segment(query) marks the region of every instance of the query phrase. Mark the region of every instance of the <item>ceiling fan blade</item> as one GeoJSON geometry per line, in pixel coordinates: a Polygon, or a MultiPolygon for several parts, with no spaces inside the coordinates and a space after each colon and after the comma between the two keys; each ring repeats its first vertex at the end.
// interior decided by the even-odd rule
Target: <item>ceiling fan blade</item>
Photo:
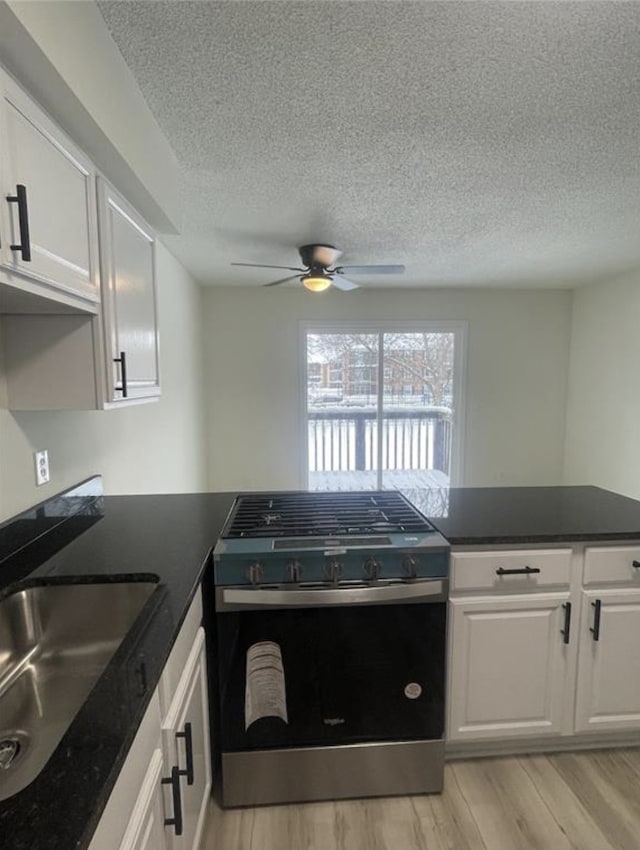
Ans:
{"type": "Polygon", "coordinates": [[[295,267],[288,267],[276,265],[269,265],[248,263],[238,262],[233,262],[229,265],[236,266],[259,268],[267,268],[278,269],[303,272],[306,269],[295,267]]]}
{"type": "Polygon", "coordinates": [[[347,265],[336,268],[335,271],[340,274],[344,272],[351,274],[401,274],[405,272],[405,265],[347,265]]]}
{"type": "Polygon", "coordinates": [[[341,275],[337,274],[333,276],[333,286],[338,289],[343,291],[347,291],[359,288],[359,284],[349,280],[341,275]]]}
{"type": "Polygon", "coordinates": [[[294,275],[262,285],[267,287],[279,285],[286,282],[299,278],[301,276],[298,274],[294,275]]]}

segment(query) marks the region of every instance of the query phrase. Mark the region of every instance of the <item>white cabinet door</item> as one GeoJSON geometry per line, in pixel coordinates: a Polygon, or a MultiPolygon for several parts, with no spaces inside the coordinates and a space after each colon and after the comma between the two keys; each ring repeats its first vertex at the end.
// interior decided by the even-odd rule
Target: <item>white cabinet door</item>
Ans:
{"type": "MultiPolygon", "coordinates": [[[[164,819],[161,778],[167,775],[167,767],[163,768],[159,696],[156,690],[153,695],[91,840],[89,850],[115,850],[122,847],[131,850],[142,847],[165,849],[164,838],[164,819]],[[163,835],[153,845],[153,837],[159,835],[158,825],[162,826],[163,835]]],[[[166,812],[172,812],[170,804],[166,812]]]]}
{"type": "Polygon", "coordinates": [[[118,850],[166,850],[162,788],[161,781],[163,761],[161,749],[155,749],[139,795],[132,813],[123,839],[118,850]]]}
{"type": "Polygon", "coordinates": [[[450,604],[448,725],[448,740],[479,740],[559,733],[562,727],[567,683],[567,668],[571,644],[566,644],[562,631],[565,626],[569,594],[560,593],[468,600],[452,600],[450,604]]]}
{"type": "MultiPolygon", "coordinates": [[[[169,770],[176,765],[180,771],[180,786],[182,809],[182,834],[177,836],[175,828],[168,827],[166,831],[168,847],[172,850],[197,850],[201,839],[211,787],[211,770],[209,736],[209,724],[204,630],[200,628],[198,632],[171,706],[163,724],[163,737],[165,762],[169,770]]],[[[165,811],[171,811],[170,788],[165,793],[165,811]]]]}
{"type": "Polygon", "coordinates": [[[9,76],[0,70],[0,264],[15,286],[19,274],[41,282],[46,294],[55,299],[55,291],[79,295],[94,302],[99,301],[97,230],[95,202],[95,173],[91,162],[9,76]]]}
{"type": "Polygon", "coordinates": [[[583,591],[576,708],[576,732],[595,731],[631,730],[640,728],[640,589],[631,589],[583,591]]]}
{"type": "Polygon", "coordinates": [[[98,179],[100,249],[105,353],[109,401],[156,396],[160,394],[159,371],[159,346],[155,278],[155,238],[152,231],[134,210],[105,181],[98,179]]]}

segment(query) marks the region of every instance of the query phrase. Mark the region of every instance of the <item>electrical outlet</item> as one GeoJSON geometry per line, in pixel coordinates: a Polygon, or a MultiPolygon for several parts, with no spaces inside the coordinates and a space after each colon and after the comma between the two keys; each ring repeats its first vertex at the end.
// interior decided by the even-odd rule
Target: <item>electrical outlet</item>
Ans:
{"type": "Polygon", "coordinates": [[[49,482],[50,478],[48,451],[46,450],[34,452],[36,479],[36,485],[39,486],[43,485],[49,482]]]}

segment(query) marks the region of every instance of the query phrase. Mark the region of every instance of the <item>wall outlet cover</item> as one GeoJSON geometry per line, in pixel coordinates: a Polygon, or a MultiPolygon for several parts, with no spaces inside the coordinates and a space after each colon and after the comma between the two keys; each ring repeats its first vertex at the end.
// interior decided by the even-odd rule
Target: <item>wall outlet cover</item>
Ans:
{"type": "Polygon", "coordinates": [[[36,485],[39,486],[43,485],[49,482],[50,478],[48,451],[46,450],[34,452],[36,479],[36,485]]]}

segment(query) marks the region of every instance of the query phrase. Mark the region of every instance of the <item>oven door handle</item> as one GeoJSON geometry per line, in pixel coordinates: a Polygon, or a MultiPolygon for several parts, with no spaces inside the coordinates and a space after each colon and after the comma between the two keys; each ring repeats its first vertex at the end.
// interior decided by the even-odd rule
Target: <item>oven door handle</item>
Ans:
{"type": "Polygon", "coordinates": [[[447,580],[427,580],[417,582],[376,586],[368,586],[307,589],[269,588],[219,588],[218,597],[218,610],[236,610],[244,608],[276,608],[369,605],[377,604],[435,602],[447,600],[447,580]]]}

